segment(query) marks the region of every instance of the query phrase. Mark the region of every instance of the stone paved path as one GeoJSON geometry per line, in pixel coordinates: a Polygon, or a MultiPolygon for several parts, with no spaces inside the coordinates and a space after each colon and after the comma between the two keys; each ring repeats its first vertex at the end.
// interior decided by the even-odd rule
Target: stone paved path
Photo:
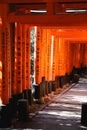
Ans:
{"type": "MultiPolygon", "coordinates": [[[[16,124],[15,129],[34,130],[85,130],[87,129],[86,127],[82,127],[80,123],[81,123],[81,110],[82,104],[83,102],[87,102],[87,83],[85,82],[78,82],[78,83],[71,86],[70,87],[70,88],[61,94],[56,96],[54,99],[52,99],[51,103],[50,103],[42,110],[38,112],[38,114],[27,122],[18,122],[18,124],[16,124]]],[[[82,78],[81,81],[83,81],[82,78]]]]}

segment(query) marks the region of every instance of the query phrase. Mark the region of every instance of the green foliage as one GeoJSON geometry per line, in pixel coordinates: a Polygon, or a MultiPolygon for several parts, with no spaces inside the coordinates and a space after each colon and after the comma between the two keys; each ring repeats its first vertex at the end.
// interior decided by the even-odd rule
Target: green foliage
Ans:
{"type": "Polygon", "coordinates": [[[31,64],[31,75],[35,74],[34,73],[34,38],[35,30],[33,29],[31,29],[30,34],[30,48],[31,46],[30,51],[30,56],[31,62],[30,60],[31,64]]]}

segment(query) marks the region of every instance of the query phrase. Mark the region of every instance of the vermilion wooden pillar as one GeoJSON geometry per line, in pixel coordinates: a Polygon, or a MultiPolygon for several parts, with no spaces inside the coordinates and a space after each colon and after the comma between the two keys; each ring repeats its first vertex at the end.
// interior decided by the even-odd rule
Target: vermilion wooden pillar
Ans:
{"type": "Polygon", "coordinates": [[[51,45],[52,41],[51,36],[51,29],[47,29],[47,55],[46,60],[47,64],[46,69],[46,78],[48,81],[52,80],[52,71],[51,58],[51,45]]]}
{"type": "Polygon", "coordinates": [[[85,44],[85,50],[84,54],[85,52],[84,62],[84,66],[87,67],[87,44],[85,44]]]}
{"type": "Polygon", "coordinates": [[[42,54],[42,60],[41,58],[42,62],[42,68],[41,66],[42,72],[42,76],[45,76],[46,81],[47,79],[47,69],[46,71],[47,63],[47,29],[44,28],[42,31],[42,43],[43,47],[42,54]]]}
{"type": "Polygon", "coordinates": [[[0,98],[1,100],[2,88],[2,52],[1,54],[2,50],[2,46],[1,33],[2,21],[1,16],[0,19],[0,98]]]}
{"type": "Polygon", "coordinates": [[[70,56],[70,66],[71,70],[70,68],[71,72],[73,67],[74,67],[74,45],[71,41],[70,43],[70,52],[69,50],[70,54],[69,52],[70,56]],[[72,59],[72,60],[71,61],[71,59],[72,59]]]}
{"type": "Polygon", "coordinates": [[[86,44],[84,44],[84,54],[83,52],[84,56],[83,60],[84,68],[86,65],[86,60],[85,62],[86,58],[86,44]]]}
{"type": "Polygon", "coordinates": [[[8,23],[6,29],[6,37],[7,51],[7,61],[8,75],[8,82],[7,85],[8,83],[9,92],[9,96],[11,99],[11,42],[10,38],[11,40],[10,33],[10,23],[8,23]],[[7,45],[7,43],[8,43],[8,44],[7,45]]]}
{"type": "Polygon", "coordinates": [[[10,28],[11,34],[11,94],[14,95],[16,94],[17,84],[16,76],[17,68],[17,63],[16,65],[17,61],[17,34],[16,36],[17,32],[17,23],[11,23],[11,30],[10,28]]]}
{"type": "Polygon", "coordinates": [[[72,47],[72,46],[70,42],[68,41],[66,42],[68,42],[67,55],[67,60],[69,60],[65,62],[68,62],[67,68],[67,72],[69,75],[71,71],[73,66],[72,63],[72,59],[71,61],[72,57],[71,53],[72,55],[72,49],[71,51],[72,47]]]}
{"type": "Polygon", "coordinates": [[[22,25],[19,23],[17,23],[17,29],[16,27],[17,31],[17,38],[16,36],[17,40],[17,56],[16,61],[17,59],[16,65],[17,69],[16,70],[16,78],[17,82],[16,86],[17,84],[16,90],[16,94],[18,94],[22,93],[22,25]]]}
{"type": "Polygon", "coordinates": [[[41,82],[41,73],[40,68],[41,66],[40,67],[41,62],[41,58],[40,60],[41,56],[40,58],[41,52],[41,47],[40,49],[41,45],[40,46],[41,42],[41,37],[42,39],[41,35],[42,31],[41,33],[41,28],[39,27],[37,27],[36,41],[36,64],[35,62],[36,66],[36,67],[35,71],[36,69],[35,74],[36,81],[35,79],[37,85],[38,84],[41,82]]]}
{"type": "Polygon", "coordinates": [[[66,39],[66,41],[65,45],[66,43],[65,47],[66,45],[66,50],[65,48],[66,52],[66,61],[65,59],[66,65],[66,72],[68,75],[69,71],[69,43],[66,39]]]}
{"type": "Polygon", "coordinates": [[[76,49],[76,45],[77,44],[73,43],[73,66],[76,67],[76,52],[77,54],[76,49]]]}
{"type": "Polygon", "coordinates": [[[83,59],[84,55],[84,44],[82,42],[80,49],[80,63],[81,67],[84,67],[84,57],[83,59]]]}
{"type": "Polygon", "coordinates": [[[69,58],[70,60],[69,55],[69,44],[68,40],[64,40],[64,51],[65,57],[64,55],[65,68],[65,75],[67,73],[68,74],[70,69],[69,66],[69,58]]]}
{"type": "Polygon", "coordinates": [[[58,50],[59,54],[58,63],[58,75],[60,76],[65,75],[66,71],[66,66],[65,59],[66,57],[65,52],[65,48],[64,39],[60,38],[59,37],[58,50]]]}
{"type": "Polygon", "coordinates": [[[10,96],[11,98],[11,49],[10,34],[10,24],[8,23],[3,23],[2,26],[2,100],[4,104],[7,104],[9,101],[10,96]]]}
{"type": "Polygon", "coordinates": [[[74,66],[74,44],[70,42],[70,62],[71,72],[74,66]],[[71,59],[72,59],[72,60],[71,61],[71,59]]]}
{"type": "Polygon", "coordinates": [[[52,35],[52,40],[51,51],[51,55],[53,52],[53,57],[52,62],[53,60],[52,65],[52,80],[55,80],[55,78],[57,75],[58,67],[57,67],[58,53],[58,37],[56,36],[56,32],[55,30],[53,37],[52,35]]]}
{"type": "Polygon", "coordinates": [[[42,35],[41,39],[42,37],[41,43],[41,47],[40,45],[41,52],[40,50],[41,54],[41,58],[40,56],[41,64],[41,77],[47,77],[45,76],[46,72],[45,74],[46,64],[46,39],[47,41],[46,36],[46,29],[42,29],[42,35]]]}
{"type": "Polygon", "coordinates": [[[59,76],[59,37],[55,35],[55,38],[57,46],[57,50],[56,55],[57,53],[56,58],[56,75],[59,76]]]}
{"type": "Polygon", "coordinates": [[[11,49],[10,34],[10,23],[8,23],[7,18],[8,8],[8,4],[3,4],[0,8],[1,12],[2,24],[2,36],[1,34],[2,44],[1,42],[2,46],[2,102],[5,104],[7,104],[9,101],[10,96],[11,98],[11,49]],[[4,13],[3,11],[4,9],[4,13]]]}
{"type": "Polygon", "coordinates": [[[78,68],[80,67],[80,44],[78,43],[79,44],[75,44],[75,67],[78,68]]]}
{"type": "Polygon", "coordinates": [[[31,88],[30,83],[30,26],[28,25],[27,24],[25,28],[26,28],[25,36],[26,38],[26,46],[25,50],[26,58],[25,63],[26,61],[26,82],[25,80],[26,84],[26,89],[30,89],[31,88]]]}
{"type": "MultiPolygon", "coordinates": [[[[24,24],[22,24],[22,86],[23,90],[26,90],[26,25],[24,24]]],[[[29,63],[30,63],[30,62],[29,61],[29,63]]]]}

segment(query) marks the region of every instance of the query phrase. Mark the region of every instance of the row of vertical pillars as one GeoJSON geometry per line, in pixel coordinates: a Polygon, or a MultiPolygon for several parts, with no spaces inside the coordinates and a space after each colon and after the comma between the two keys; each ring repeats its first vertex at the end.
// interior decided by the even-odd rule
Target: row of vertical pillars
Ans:
{"type": "MultiPolygon", "coordinates": [[[[2,69],[1,94],[2,92],[1,97],[4,104],[7,104],[12,96],[12,95],[19,94],[29,89],[31,90],[30,81],[30,26],[28,25],[23,25],[19,23],[12,23],[10,24],[6,22],[2,24],[1,47],[2,45],[1,52],[1,62],[2,66],[1,71],[2,69]]],[[[36,50],[35,69],[35,82],[36,84],[40,84],[42,80],[42,77],[45,77],[45,80],[49,82],[55,80],[55,77],[58,76],[60,77],[65,76],[66,72],[69,76],[73,68],[73,66],[77,68],[84,67],[87,65],[87,59],[86,61],[87,53],[87,45],[82,43],[78,44],[75,44],[58,37],[58,33],[56,30],[41,28],[42,27],[37,27],[36,38],[36,50]]],[[[60,80],[62,79],[61,77],[60,80]]]]}
{"type": "Polygon", "coordinates": [[[26,25],[19,23],[8,23],[4,21],[0,27],[1,29],[0,42],[1,46],[0,51],[0,60],[1,66],[0,70],[2,74],[2,76],[0,82],[0,99],[2,99],[2,102],[4,105],[1,104],[0,108],[0,127],[8,127],[15,121],[12,119],[26,120],[28,117],[29,112],[28,109],[31,104],[32,106],[33,99],[32,101],[32,96],[30,82],[30,26],[26,24],[26,25]]]}
{"type": "MultiPolygon", "coordinates": [[[[57,32],[50,29],[43,29],[39,27],[37,27],[36,42],[36,49],[35,70],[35,83],[37,84],[37,88],[35,88],[38,96],[34,97],[39,99],[39,98],[44,96],[56,90],[56,88],[61,87],[66,83],[66,78],[65,74],[67,73],[69,75],[74,65],[77,69],[78,68],[82,65],[82,67],[87,66],[87,59],[86,61],[87,55],[87,45],[85,44],[75,44],[65,40],[63,38],[59,38],[57,32]],[[84,59],[81,57],[84,56],[84,59]],[[41,78],[44,77],[46,78],[41,78]]],[[[1,39],[1,51],[0,55],[1,59],[2,67],[1,96],[3,103],[7,105],[13,103],[14,101],[15,107],[17,102],[21,99],[27,99],[30,106],[32,102],[31,86],[30,85],[30,26],[26,24],[27,25],[24,25],[20,23],[11,23],[3,22],[1,28],[2,28],[1,39]]],[[[25,100],[21,100],[24,101],[25,104],[25,100]]]]}
{"type": "Polygon", "coordinates": [[[2,23],[2,45],[1,43],[2,49],[2,55],[1,53],[2,59],[2,90],[2,94],[1,96],[3,104],[7,104],[9,103],[9,99],[14,95],[18,95],[24,92],[24,91],[31,90],[30,83],[30,29],[29,25],[23,25],[19,23],[10,23],[12,24],[6,23],[4,26],[2,23]]]}
{"type": "Polygon", "coordinates": [[[86,61],[87,55],[87,44],[83,43],[75,43],[68,41],[70,40],[65,40],[64,38],[60,38],[58,35],[58,30],[48,29],[43,28],[39,27],[37,27],[36,40],[36,51],[35,68],[35,83],[38,84],[39,84],[44,76],[47,82],[48,81],[55,80],[55,77],[58,76],[65,76],[66,72],[69,76],[73,69],[74,68],[78,69],[82,67],[83,68],[87,66],[87,59],[86,61]]]}

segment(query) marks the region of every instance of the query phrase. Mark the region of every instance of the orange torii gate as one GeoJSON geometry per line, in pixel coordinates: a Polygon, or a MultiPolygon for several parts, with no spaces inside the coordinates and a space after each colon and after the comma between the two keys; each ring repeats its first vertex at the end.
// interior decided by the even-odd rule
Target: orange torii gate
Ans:
{"type": "Polygon", "coordinates": [[[7,23],[3,23],[2,26],[2,97],[3,103],[7,104],[9,100],[9,99],[11,96],[11,51],[10,48],[11,50],[10,45],[10,32],[9,28],[10,30],[10,25],[7,23]]]}
{"type": "MultiPolygon", "coordinates": [[[[1,60],[2,64],[2,70],[1,68],[2,74],[2,93],[4,93],[2,96],[3,103],[7,104],[12,95],[17,94],[22,94],[23,90],[27,90],[31,91],[30,78],[30,27],[28,24],[14,23],[5,23],[4,19],[3,18],[2,31],[2,56],[1,60]],[[5,94],[7,97],[3,96],[5,94]]],[[[54,80],[56,76],[65,76],[66,73],[70,74],[74,65],[78,69],[82,63],[85,67],[87,65],[86,61],[87,57],[86,44],[77,44],[70,42],[67,40],[63,38],[58,36],[58,31],[54,29],[55,30],[49,29],[51,28],[39,27],[38,25],[37,29],[36,44],[36,60],[35,65],[36,63],[35,74],[35,79],[37,84],[38,84],[42,81],[42,77],[46,77],[45,78],[48,82],[54,80]],[[82,59],[81,54],[81,53],[85,53],[82,55],[84,56],[84,60],[82,59]],[[82,45],[83,49],[80,49],[82,45]],[[78,51],[78,55],[76,55],[77,53],[78,51]],[[72,60],[69,59],[73,58],[72,59],[72,60]],[[81,58],[81,63],[80,61],[81,58]]]]}
{"type": "Polygon", "coordinates": [[[1,92],[2,98],[2,102],[5,104],[9,103],[9,99],[13,97],[11,96],[18,94],[22,94],[23,92],[23,90],[29,90],[29,94],[31,90],[30,79],[30,29],[29,25],[23,25],[20,23],[14,23],[8,24],[10,23],[4,23],[3,21],[2,28],[2,39],[1,43],[2,47],[1,49],[2,55],[1,53],[2,57],[1,59],[2,65],[2,81],[1,88],[2,88],[1,92]]]}

